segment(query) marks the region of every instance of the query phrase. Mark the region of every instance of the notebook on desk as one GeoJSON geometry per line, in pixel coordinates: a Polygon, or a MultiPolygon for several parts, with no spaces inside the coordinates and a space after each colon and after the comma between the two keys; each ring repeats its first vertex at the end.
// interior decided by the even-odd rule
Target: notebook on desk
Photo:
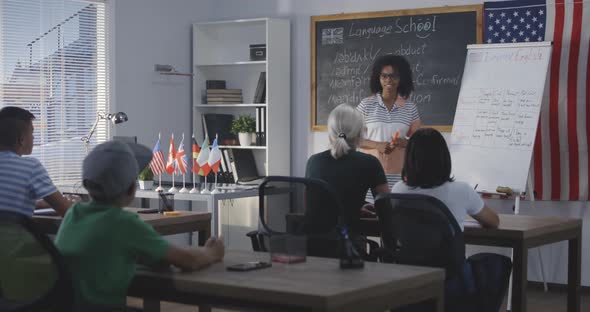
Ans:
{"type": "Polygon", "coordinates": [[[52,208],[44,208],[42,209],[35,209],[33,213],[33,215],[44,216],[56,216],[57,214],[57,212],[52,208]]]}

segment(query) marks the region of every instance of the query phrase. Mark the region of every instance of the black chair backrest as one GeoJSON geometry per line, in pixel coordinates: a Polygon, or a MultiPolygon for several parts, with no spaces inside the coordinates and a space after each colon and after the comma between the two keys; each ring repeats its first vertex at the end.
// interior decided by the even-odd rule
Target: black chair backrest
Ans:
{"type": "Polygon", "coordinates": [[[0,211],[0,311],[71,311],[74,297],[71,278],[62,257],[48,236],[40,231],[31,219],[23,214],[9,211],[0,211]]]}
{"type": "Polygon", "coordinates": [[[265,242],[260,238],[281,235],[306,236],[307,254],[314,256],[337,257],[338,243],[337,226],[343,223],[341,216],[342,206],[340,200],[335,191],[330,185],[320,179],[283,176],[267,176],[259,186],[259,229],[257,235],[249,234],[252,239],[254,249],[265,251],[265,242]]]}
{"type": "Polygon", "coordinates": [[[282,233],[288,230],[302,232],[302,234],[329,232],[342,222],[341,217],[342,206],[340,200],[335,191],[330,185],[320,179],[284,176],[267,176],[259,186],[259,218],[264,231],[282,233]],[[273,221],[294,215],[300,215],[304,215],[304,225],[292,228],[289,224],[278,222],[281,226],[273,227],[273,221]],[[271,202],[272,199],[279,199],[284,195],[283,200],[271,202]]]}
{"type": "Polygon", "coordinates": [[[376,199],[375,205],[378,217],[383,246],[397,263],[438,267],[445,268],[448,279],[461,274],[465,258],[465,245],[463,237],[463,233],[456,220],[444,203],[431,196],[416,194],[380,194],[376,199]]]}

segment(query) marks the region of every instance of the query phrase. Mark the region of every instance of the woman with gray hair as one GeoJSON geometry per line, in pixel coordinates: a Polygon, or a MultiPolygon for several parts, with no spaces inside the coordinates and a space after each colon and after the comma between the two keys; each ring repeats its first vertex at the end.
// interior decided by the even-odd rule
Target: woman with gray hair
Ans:
{"type": "Polygon", "coordinates": [[[365,127],[362,114],[351,106],[345,104],[341,104],[332,111],[328,119],[328,128],[331,154],[333,158],[338,159],[347,154],[351,150],[356,150],[361,140],[364,128],[365,127]]]}
{"type": "MultiPolygon", "coordinates": [[[[358,233],[361,211],[367,191],[371,189],[375,196],[380,193],[388,193],[389,189],[384,171],[378,159],[373,156],[356,150],[362,137],[365,128],[362,114],[352,106],[345,104],[340,104],[330,114],[328,120],[328,126],[330,149],[311,156],[307,162],[306,177],[323,180],[333,187],[340,198],[344,209],[342,213],[344,220],[349,227],[349,233],[358,233]]],[[[313,221],[319,228],[309,230],[320,232],[330,230],[337,225],[338,215],[330,216],[319,214],[327,219],[313,221]]]]}

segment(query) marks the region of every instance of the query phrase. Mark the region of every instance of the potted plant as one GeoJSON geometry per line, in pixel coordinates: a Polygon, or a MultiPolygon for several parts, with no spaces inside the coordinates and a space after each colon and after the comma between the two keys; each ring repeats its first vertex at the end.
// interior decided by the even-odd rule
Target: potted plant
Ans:
{"type": "Polygon", "coordinates": [[[248,146],[252,143],[255,130],[255,123],[256,125],[255,119],[250,116],[246,115],[240,115],[237,119],[233,120],[230,131],[235,134],[238,134],[239,141],[241,146],[248,146]]]}
{"type": "Polygon", "coordinates": [[[145,169],[140,172],[138,176],[139,184],[139,188],[142,190],[151,190],[153,186],[153,181],[154,175],[149,165],[145,169]]]}

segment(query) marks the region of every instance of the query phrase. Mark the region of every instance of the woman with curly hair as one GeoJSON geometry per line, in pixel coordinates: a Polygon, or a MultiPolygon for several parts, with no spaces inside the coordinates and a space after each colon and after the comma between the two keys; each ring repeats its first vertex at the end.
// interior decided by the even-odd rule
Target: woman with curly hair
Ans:
{"type": "Polygon", "coordinates": [[[396,55],[384,55],[377,58],[374,62],[371,75],[370,86],[372,95],[362,100],[356,108],[363,114],[367,132],[360,144],[361,151],[373,155],[378,158],[384,169],[390,188],[401,179],[401,171],[404,160],[404,151],[409,137],[420,127],[421,123],[416,105],[408,99],[414,89],[414,85],[410,65],[404,57],[396,55]],[[395,133],[398,134],[394,140],[395,133]]]}

